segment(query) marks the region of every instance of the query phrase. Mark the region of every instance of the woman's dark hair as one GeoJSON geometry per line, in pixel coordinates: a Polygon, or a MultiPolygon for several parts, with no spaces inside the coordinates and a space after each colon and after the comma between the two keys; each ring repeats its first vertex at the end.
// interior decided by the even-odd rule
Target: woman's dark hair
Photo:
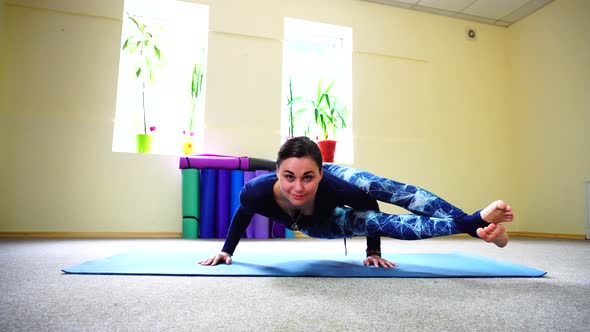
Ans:
{"type": "Polygon", "coordinates": [[[313,141],[307,137],[302,136],[289,139],[283,144],[279,150],[277,160],[277,168],[279,167],[283,160],[293,157],[299,158],[306,157],[311,157],[315,161],[318,167],[321,172],[322,166],[322,155],[320,150],[317,144],[313,141]]]}

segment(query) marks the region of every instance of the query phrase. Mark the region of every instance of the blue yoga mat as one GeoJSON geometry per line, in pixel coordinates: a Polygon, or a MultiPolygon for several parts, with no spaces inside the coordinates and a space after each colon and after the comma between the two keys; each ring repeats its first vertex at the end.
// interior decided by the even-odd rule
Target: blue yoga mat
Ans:
{"type": "Polygon", "coordinates": [[[230,209],[229,213],[230,219],[231,219],[238,208],[240,204],[240,196],[241,190],[244,185],[244,171],[240,170],[232,170],[230,177],[230,190],[229,205],[230,209]]]}
{"type": "Polygon", "coordinates": [[[226,236],[229,228],[230,220],[230,215],[229,213],[230,209],[229,205],[230,201],[230,170],[222,169],[218,169],[217,180],[217,189],[216,196],[217,194],[216,207],[216,234],[217,238],[224,239],[226,236]]]}
{"type": "Polygon", "coordinates": [[[394,254],[384,256],[400,266],[388,269],[363,266],[363,255],[321,254],[294,254],[238,253],[234,255],[232,265],[221,264],[216,266],[201,266],[197,262],[212,255],[211,253],[150,251],[138,251],[120,254],[110,257],[87,262],[64,269],[64,273],[81,274],[153,275],[188,276],[256,276],[279,277],[329,277],[348,278],[352,277],[375,278],[410,278],[493,277],[542,277],[546,272],[522,265],[492,259],[476,255],[461,253],[440,254],[434,253],[394,254]]]}
{"type": "Polygon", "coordinates": [[[215,220],[216,216],[216,205],[217,173],[217,169],[204,169],[200,171],[201,177],[201,201],[200,205],[201,209],[200,238],[215,238],[216,228],[215,220]]]}

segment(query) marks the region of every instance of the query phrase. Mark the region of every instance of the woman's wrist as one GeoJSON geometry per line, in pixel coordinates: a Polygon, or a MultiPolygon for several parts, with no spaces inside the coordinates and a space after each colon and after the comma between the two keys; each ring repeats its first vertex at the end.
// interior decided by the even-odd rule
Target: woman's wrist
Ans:
{"type": "Polygon", "coordinates": [[[372,256],[377,256],[381,257],[381,250],[377,249],[367,249],[366,251],[366,255],[367,257],[372,256]]]}

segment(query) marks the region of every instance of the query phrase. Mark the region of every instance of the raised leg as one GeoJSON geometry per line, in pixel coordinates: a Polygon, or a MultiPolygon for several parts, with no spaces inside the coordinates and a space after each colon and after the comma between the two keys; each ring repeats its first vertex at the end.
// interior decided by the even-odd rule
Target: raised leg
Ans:
{"type": "Polygon", "coordinates": [[[335,211],[336,228],[328,231],[326,226],[322,229],[317,229],[318,234],[325,233],[342,234],[347,237],[352,236],[386,236],[394,238],[411,240],[462,233],[466,233],[470,235],[495,244],[499,247],[505,247],[509,239],[504,227],[500,223],[513,221],[514,217],[513,209],[503,200],[494,201],[485,208],[470,215],[441,198],[428,191],[418,187],[378,176],[365,171],[332,164],[324,164],[324,170],[340,178],[353,184],[380,201],[394,204],[404,208],[415,215],[393,215],[372,211],[335,211]]]}
{"type": "Polygon", "coordinates": [[[416,240],[449,235],[463,233],[452,218],[441,218],[421,216],[412,214],[393,215],[376,211],[357,211],[351,208],[345,207],[337,207],[334,212],[329,223],[313,225],[309,227],[302,229],[302,232],[312,237],[333,239],[338,238],[361,236],[384,236],[404,240],[416,240]]]}
{"type": "Polygon", "coordinates": [[[324,169],[332,174],[353,184],[369,194],[379,201],[395,204],[417,215],[439,218],[459,218],[467,214],[443,199],[424,189],[411,185],[402,183],[375,175],[364,171],[332,164],[324,164],[324,169]]]}

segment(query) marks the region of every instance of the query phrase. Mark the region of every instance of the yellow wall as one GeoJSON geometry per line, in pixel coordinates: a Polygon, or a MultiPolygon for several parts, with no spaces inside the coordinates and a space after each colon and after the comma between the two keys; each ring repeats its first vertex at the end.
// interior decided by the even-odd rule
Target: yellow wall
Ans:
{"type": "MultiPolygon", "coordinates": [[[[353,129],[356,167],[427,188],[470,212],[499,197],[515,203],[515,209],[522,214],[509,229],[530,232],[583,233],[583,220],[567,206],[555,206],[555,214],[562,216],[558,227],[553,219],[538,218],[522,185],[527,181],[540,185],[543,180],[522,166],[535,160],[528,151],[539,150],[540,141],[529,138],[524,119],[533,111],[537,96],[520,83],[528,80],[528,70],[515,70],[515,60],[531,51],[514,47],[514,41],[530,32],[540,40],[541,31],[532,28],[539,16],[558,17],[565,26],[568,16],[555,10],[565,6],[560,0],[511,29],[501,28],[353,0],[214,0],[194,2],[210,4],[210,23],[205,130],[207,152],[274,158],[280,139],[282,24],[285,16],[353,27],[353,129]],[[478,41],[467,41],[464,36],[466,26],[478,29],[478,41]]],[[[140,155],[111,152],[123,0],[100,1],[48,0],[40,8],[39,1],[7,0],[5,6],[5,51],[1,62],[0,111],[4,142],[3,180],[0,204],[0,231],[143,232],[180,232],[181,226],[178,156],[140,155]]],[[[580,116],[566,125],[581,125],[582,107],[567,114],[580,116]]],[[[556,39],[554,43],[569,47],[562,52],[568,57],[576,48],[556,39]]],[[[544,91],[573,93],[562,85],[544,91]]],[[[533,192],[535,201],[544,199],[543,193],[533,192]]],[[[543,74],[553,77],[553,73],[540,68],[543,74]]],[[[582,96],[570,103],[583,104],[582,96]]],[[[540,126],[555,122],[548,117],[540,126]]],[[[585,6],[582,0],[573,6],[585,6]]],[[[573,31],[581,39],[584,34],[573,31]]]]}
{"type": "Polygon", "coordinates": [[[521,229],[539,232],[583,234],[586,215],[584,185],[590,178],[590,48],[588,36],[590,24],[586,16],[590,11],[590,2],[585,0],[560,0],[552,3],[523,21],[510,27],[510,46],[513,100],[511,104],[512,111],[509,120],[515,123],[514,153],[514,167],[515,183],[518,190],[515,202],[520,211],[521,229]]]}

